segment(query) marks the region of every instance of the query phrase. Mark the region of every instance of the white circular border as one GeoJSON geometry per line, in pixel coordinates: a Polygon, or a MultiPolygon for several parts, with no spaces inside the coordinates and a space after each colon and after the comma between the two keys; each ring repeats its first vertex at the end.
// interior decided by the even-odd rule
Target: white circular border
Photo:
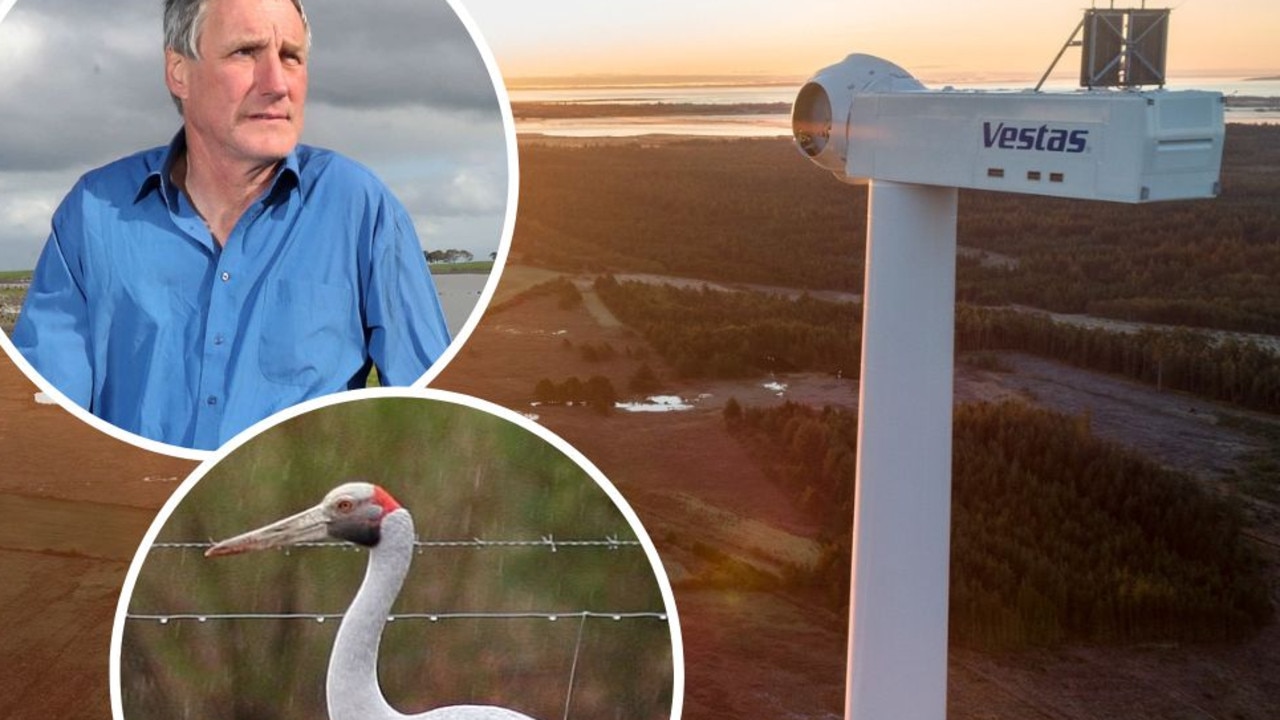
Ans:
{"type": "MultiPolygon", "coordinates": [[[[493,54],[474,20],[459,0],[443,0],[455,14],[467,31],[485,66],[499,106],[507,152],[507,186],[505,214],[497,254],[485,285],[466,322],[441,355],[410,387],[424,387],[438,376],[461,350],[462,346],[474,331],[492,299],[506,264],[514,231],[518,204],[519,170],[518,151],[514,120],[508,92],[493,54]]],[[[190,460],[203,461],[215,456],[217,451],[201,450],[157,441],[123,429],[98,417],[71,400],[42,376],[17,349],[7,333],[0,332],[0,348],[38,389],[79,420],[113,438],[148,451],[190,460]]],[[[0,23],[18,1],[0,0],[0,23]]]]}
{"type": "Polygon", "coordinates": [[[424,387],[437,377],[460,351],[461,347],[472,334],[491,301],[506,265],[514,230],[518,206],[519,172],[518,147],[513,114],[509,94],[494,55],[474,20],[460,0],[445,0],[467,30],[477,51],[481,55],[497,97],[507,148],[507,175],[508,181],[505,216],[498,249],[489,277],[473,310],[457,335],[442,354],[412,386],[424,387]]]}
{"type": "Polygon", "coordinates": [[[658,583],[668,617],[671,640],[673,675],[671,720],[679,720],[682,714],[685,682],[685,669],[681,628],[674,594],[659,555],[648,533],[627,501],[607,477],[577,449],[547,428],[512,410],[481,399],[445,390],[416,388],[380,388],[344,392],[314,399],[285,410],[252,426],[223,445],[182,481],[160,510],[147,531],[129,566],[116,608],[109,651],[109,687],[113,720],[126,720],[122,704],[120,659],[123,632],[129,603],[142,566],[160,530],[195,484],[223,459],[257,436],[276,425],[316,409],[352,402],[385,398],[404,398],[449,403],[484,412],[513,424],[537,436],[573,461],[596,482],[612,501],[634,531],[645,552],[658,583]]]}

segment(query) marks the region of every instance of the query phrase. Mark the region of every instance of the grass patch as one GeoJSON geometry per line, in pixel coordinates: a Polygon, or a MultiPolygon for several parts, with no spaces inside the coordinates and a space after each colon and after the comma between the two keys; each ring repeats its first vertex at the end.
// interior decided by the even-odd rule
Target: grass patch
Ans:
{"type": "Polygon", "coordinates": [[[0,287],[0,329],[7,333],[12,332],[25,297],[25,288],[0,287]]]}
{"type": "Polygon", "coordinates": [[[494,265],[494,261],[486,260],[461,263],[439,263],[429,264],[430,272],[434,275],[459,274],[487,274],[491,272],[494,265]]]}
{"type": "Polygon", "coordinates": [[[1280,503],[1280,425],[1274,423],[1245,416],[1224,413],[1219,415],[1218,420],[1221,425],[1246,432],[1264,441],[1267,447],[1247,454],[1242,469],[1232,472],[1229,476],[1241,492],[1267,502],[1280,503]]]}
{"type": "Polygon", "coordinates": [[[970,367],[980,370],[1007,374],[1013,372],[1013,368],[1002,358],[994,353],[986,352],[972,353],[965,354],[960,357],[961,362],[970,367]]]}

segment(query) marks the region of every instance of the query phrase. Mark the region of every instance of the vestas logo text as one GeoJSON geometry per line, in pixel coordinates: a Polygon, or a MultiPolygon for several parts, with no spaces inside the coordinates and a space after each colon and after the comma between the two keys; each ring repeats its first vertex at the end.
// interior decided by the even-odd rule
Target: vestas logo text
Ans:
{"type": "Polygon", "coordinates": [[[1021,127],[1006,125],[1003,121],[993,126],[991,122],[983,122],[983,139],[985,148],[997,147],[1008,150],[1030,150],[1072,153],[1081,153],[1086,149],[1089,130],[1080,129],[1074,130],[1051,128],[1047,125],[1036,127],[1021,127]]]}

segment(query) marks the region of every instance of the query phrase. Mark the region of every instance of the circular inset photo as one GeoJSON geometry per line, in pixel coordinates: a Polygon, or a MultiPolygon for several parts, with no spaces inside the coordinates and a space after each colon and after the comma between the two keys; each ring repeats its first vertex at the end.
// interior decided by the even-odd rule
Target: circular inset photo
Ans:
{"type": "Polygon", "coordinates": [[[120,0],[110,3],[70,4],[21,0],[0,24],[4,77],[0,79],[0,158],[0,292],[1,344],[50,398],[100,428],[149,449],[201,460],[237,433],[280,410],[320,396],[365,387],[422,385],[448,362],[493,294],[514,224],[518,163],[509,101],[494,60],[464,9],[450,0],[120,0]]]}
{"type": "Polygon", "coordinates": [[[649,720],[678,717],[684,679],[679,629],[671,591],[651,541],[613,485],[563,441],[515,413],[449,392],[383,390],[330,397],[237,444],[197,469],[162,510],[129,570],[114,626],[110,675],[115,720],[273,718],[364,720],[399,718],[599,718],[649,720]]]}

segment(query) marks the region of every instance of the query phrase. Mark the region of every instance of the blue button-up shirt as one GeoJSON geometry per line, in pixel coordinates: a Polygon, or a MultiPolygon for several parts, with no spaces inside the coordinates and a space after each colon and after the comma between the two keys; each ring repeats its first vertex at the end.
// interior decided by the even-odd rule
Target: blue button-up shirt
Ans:
{"type": "Polygon", "coordinates": [[[171,144],[122,159],[83,176],[54,213],[52,233],[40,258],[12,339],[34,368],[72,400],[122,429],[170,444],[210,450],[258,420],[303,400],[365,385],[371,366],[376,365],[382,385],[408,385],[417,380],[449,344],[448,332],[426,262],[407,212],[371,171],[331,151],[300,145],[281,164],[271,184],[243,214],[222,247],[217,243],[187,197],[170,179],[170,165],[185,149],[185,135],[180,131],[171,144]]]}

